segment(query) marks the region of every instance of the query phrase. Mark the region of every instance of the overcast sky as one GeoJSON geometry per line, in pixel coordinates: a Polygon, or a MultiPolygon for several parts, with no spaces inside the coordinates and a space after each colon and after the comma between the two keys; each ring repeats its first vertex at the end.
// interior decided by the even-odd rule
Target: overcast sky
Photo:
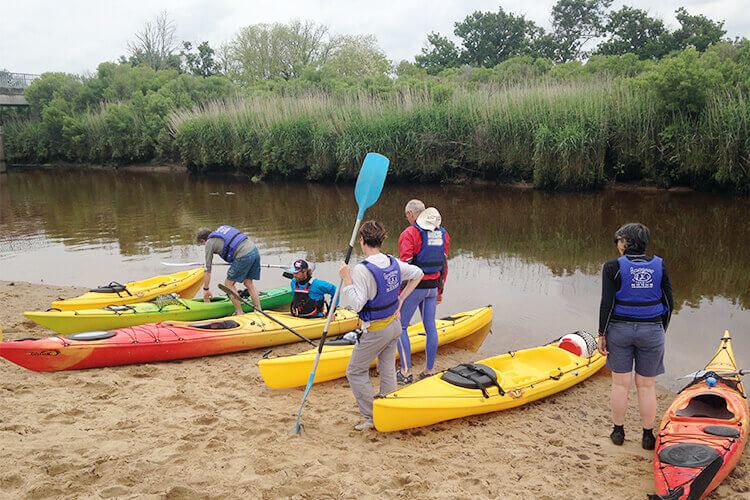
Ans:
{"type": "MultiPolygon", "coordinates": [[[[241,27],[258,23],[286,22],[295,18],[326,24],[334,34],[374,34],[391,61],[412,60],[423,46],[430,30],[452,36],[453,24],[475,11],[496,11],[499,6],[515,14],[523,14],[548,30],[551,8],[557,0],[461,0],[387,0],[378,2],[357,0],[132,0],[123,3],[101,0],[0,0],[2,31],[0,38],[0,68],[14,72],[37,73],[57,71],[79,74],[94,71],[100,62],[115,61],[127,51],[127,43],[140,28],[165,9],[176,22],[178,40],[207,41],[214,47],[231,39],[241,27]]],[[[664,0],[655,8],[651,0],[618,1],[612,5],[616,9],[625,4],[647,10],[651,16],[661,18],[673,30],[677,25],[673,12],[682,5],[691,14],[703,14],[716,21],[724,20],[728,37],[750,37],[750,11],[747,0],[664,0]]]]}

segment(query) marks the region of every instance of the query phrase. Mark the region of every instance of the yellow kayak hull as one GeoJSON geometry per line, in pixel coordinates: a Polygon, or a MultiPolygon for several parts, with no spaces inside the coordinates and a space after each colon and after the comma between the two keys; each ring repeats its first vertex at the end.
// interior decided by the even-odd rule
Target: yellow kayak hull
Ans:
{"type": "Polygon", "coordinates": [[[515,407],[540,399],[568,388],[591,376],[604,366],[606,359],[597,352],[589,358],[577,356],[553,344],[518,351],[482,360],[476,363],[491,367],[496,373],[498,382],[506,394],[502,395],[495,385],[486,388],[488,398],[478,389],[460,387],[442,380],[443,373],[422,380],[392,392],[374,401],[374,421],[376,429],[384,432],[414,428],[462,417],[493,412],[515,407]]]}
{"type": "Polygon", "coordinates": [[[158,276],[148,279],[125,284],[126,291],[108,293],[96,292],[88,292],[80,296],[68,299],[63,299],[52,302],[52,308],[61,311],[66,311],[88,309],[96,309],[112,305],[123,305],[149,301],[160,295],[176,293],[183,298],[193,298],[201,287],[204,273],[204,268],[197,268],[192,270],[184,271],[168,275],[158,276]]]}
{"type": "MultiPolygon", "coordinates": [[[[273,389],[289,388],[306,385],[313,365],[317,350],[313,349],[296,355],[259,360],[259,366],[264,382],[273,389]]],[[[486,335],[489,331],[492,321],[492,308],[490,306],[454,315],[447,319],[436,320],[439,346],[459,341],[477,335],[486,335]]],[[[339,346],[326,344],[323,349],[315,375],[314,383],[333,380],[344,376],[354,345],[339,346]]],[[[422,322],[408,328],[412,353],[425,351],[426,339],[422,322]]]]}

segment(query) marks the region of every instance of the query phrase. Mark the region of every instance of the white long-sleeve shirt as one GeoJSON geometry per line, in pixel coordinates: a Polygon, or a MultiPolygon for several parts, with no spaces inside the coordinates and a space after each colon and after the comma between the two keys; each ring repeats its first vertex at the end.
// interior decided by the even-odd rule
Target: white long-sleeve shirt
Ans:
{"type": "MultiPolygon", "coordinates": [[[[356,311],[361,311],[368,300],[373,300],[377,294],[377,284],[373,275],[364,264],[359,263],[351,269],[351,276],[353,284],[342,288],[341,293],[343,297],[343,303],[347,305],[356,311]]],[[[398,263],[400,269],[402,282],[414,279],[421,279],[424,273],[419,267],[406,263],[394,258],[398,263]]],[[[386,268],[391,264],[388,256],[382,253],[378,253],[369,257],[365,260],[382,269],[386,268]]],[[[369,326],[369,322],[363,322],[362,328],[365,329],[369,326]]]]}

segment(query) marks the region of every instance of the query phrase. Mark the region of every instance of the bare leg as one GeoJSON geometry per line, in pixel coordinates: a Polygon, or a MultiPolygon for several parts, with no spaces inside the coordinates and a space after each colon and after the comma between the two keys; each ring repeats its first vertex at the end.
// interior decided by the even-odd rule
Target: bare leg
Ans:
{"type": "MultiPolygon", "coordinates": [[[[234,294],[230,294],[230,299],[234,305],[236,314],[243,314],[240,301],[234,294]]],[[[229,289],[237,293],[235,286],[235,282],[229,279],[225,279],[225,284],[229,289]]]]}
{"type": "Polygon", "coordinates": [[[635,382],[637,390],[639,407],[643,429],[649,429],[653,428],[657,406],[655,386],[655,377],[645,377],[635,373],[635,382]]]}
{"type": "Polygon", "coordinates": [[[245,279],[243,282],[246,287],[247,288],[253,303],[255,306],[256,310],[262,310],[260,301],[259,294],[253,282],[253,280],[249,279],[245,279]]]}
{"type": "Polygon", "coordinates": [[[611,405],[613,423],[616,425],[624,425],[630,387],[631,386],[632,372],[622,373],[618,373],[612,372],[612,382],[611,405]]]}

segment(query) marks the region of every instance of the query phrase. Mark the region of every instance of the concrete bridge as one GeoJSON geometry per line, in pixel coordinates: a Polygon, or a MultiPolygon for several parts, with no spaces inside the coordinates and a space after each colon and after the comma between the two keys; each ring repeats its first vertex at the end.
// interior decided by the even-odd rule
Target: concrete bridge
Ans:
{"type": "Polygon", "coordinates": [[[22,73],[12,73],[5,71],[0,71],[0,106],[29,106],[24,96],[24,92],[33,80],[39,77],[39,75],[22,73]]]}

